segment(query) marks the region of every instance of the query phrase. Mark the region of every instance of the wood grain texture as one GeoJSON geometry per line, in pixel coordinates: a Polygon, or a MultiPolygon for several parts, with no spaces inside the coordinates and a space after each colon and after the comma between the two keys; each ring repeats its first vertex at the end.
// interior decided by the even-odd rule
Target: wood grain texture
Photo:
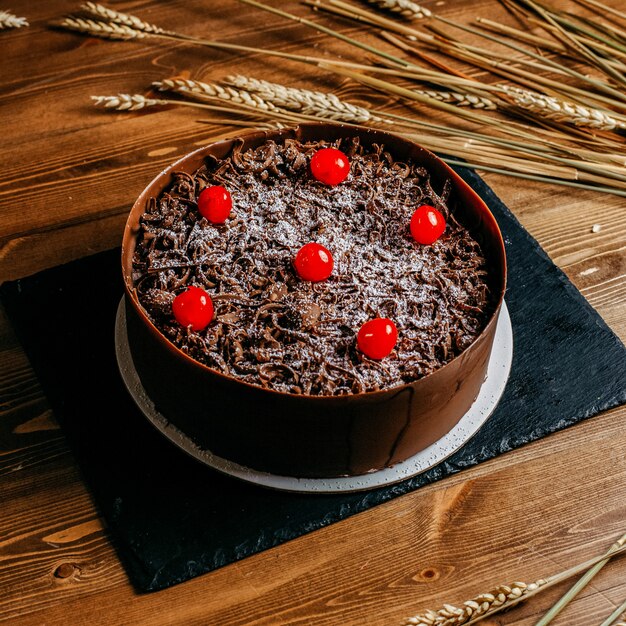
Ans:
{"type": "MultiPolygon", "coordinates": [[[[546,576],[601,552],[626,528],[626,408],[617,409],[324,529],[170,589],[151,595],[137,595],[129,584],[112,542],[33,372],[4,314],[0,309],[0,621],[29,625],[85,624],[276,625],[398,624],[404,617],[447,602],[458,603],[497,584],[546,576]]],[[[88,95],[148,91],[151,81],[175,74],[214,79],[235,71],[289,83],[333,89],[356,103],[364,97],[365,90],[291,63],[175,45],[106,42],[48,29],[46,24],[76,6],[59,0],[36,3],[13,2],[13,12],[29,17],[30,28],[0,33],[3,51],[0,91],[3,170],[0,188],[0,282],[118,245],[128,207],[151,178],[175,158],[231,129],[197,123],[198,112],[175,109],[113,115],[92,108],[88,95]]],[[[626,204],[622,198],[526,182],[487,173],[486,180],[622,339],[626,338],[626,204]]],[[[353,56],[347,47],[302,27],[227,0],[204,2],[130,0],[110,4],[185,33],[295,52],[353,56]]],[[[554,625],[595,626],[626,598],[625,558],[609,564],[554,625]]],[[[427,1],[423,5],[468,24],[478,14],[510,21],[496,0],[427,1]]],[[[484,624],[531,626],[566,588],[566,584],[484,624]]],[[[362,33],[352,23],[337,22],[343,33],[362,33]]],[[[311,17],[306,7],[289,2],[292,12],[311,17]]],[[[358,36],[384,47],[369,34],[358,36]]],[[[565,0],[553,0],[554,5],[569,6],[565,0]]],[[[330,25],[328,17],[312,16],[330,25]]]]}

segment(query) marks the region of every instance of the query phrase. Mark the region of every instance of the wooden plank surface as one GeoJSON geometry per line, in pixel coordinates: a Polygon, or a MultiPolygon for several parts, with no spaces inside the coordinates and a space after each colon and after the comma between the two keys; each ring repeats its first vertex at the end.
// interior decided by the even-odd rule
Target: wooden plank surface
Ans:
{"type": "MultiPolygon", "coordinates": [[[[138,596],[129,584],[112,541],[85,486],[79,470],[6,316],[0,312],[0,620],[22,624],[313,624],[398,625],[402,618],[443,602],[459,603],[499,583],[536,580],[601,552],[626,528],[626,408],[618,409],[304,537],[160,593],[138,596]]],[[[0,33],[3,51],[0,85],[3,173],[0,183],[0,280],[10,279],[118,245],[128,207],[147,182],[173,159],[231,129],[197,123],[199,113],[180,109],[109,115],[92,107],[89,95],[148,91],[151,82],[173,74],[215,79],[236,72],[312,87],[330,87],[356,103],[367,92],[347,82],[338,82],[294,64],[176,45],[101,41],[48,29],[46,24],[76,6],[55,0],[43,3],[13,2],[12,9],[32,22],[28,29],[0,33]]],[[[489,174],[484,177],[622,339],[626,339],[626,206],[622,198],[531,183],[489,174]]],[[[161,3],[138,0],[113,4],[169,28],[220,40],[292,51],[350,55],[345,45],[229,0],[161,3]]],[[[626,561],[615,560],[596,579],[554,624],[595,626],[626,598],[626,561]]],[[[506,17],[496,0],[424,1],[425,5],[466,24],[478,15],[506,17]]],[[[531,626],[568,586],[562,586],[484,624],[531,626]]],[[[311,16],[305,6],[277,2],[302,16],[311,16]]],[[[363,33],[351,24],[338,22],[341,32],[363,33]]]]}

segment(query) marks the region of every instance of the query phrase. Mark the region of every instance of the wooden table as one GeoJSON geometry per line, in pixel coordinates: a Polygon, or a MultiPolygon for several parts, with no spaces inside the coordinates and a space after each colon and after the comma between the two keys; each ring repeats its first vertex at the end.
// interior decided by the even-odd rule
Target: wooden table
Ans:
{"type": "MultiPolygon", "coordinates": [[[[458,603],[499,583],[535,580],[598,554],[626,529],[626,407],[620,408],[314,533],[167,590],[144,596],[134,592],[118,559],[115,543],[107,532],[28,361],[4,313],[0,313],[0,619],[22,624],[345,624],[392,625],[421,610],[447,602],[458,603]]],[[[13,11],[30,19],[31,27],[0,34],[2,53],[0,87],[3,174],[0,183],[0,281],[8,280],[118,245],[127,211],[137,194],[156,172],[184,153],[233,128],[198,124],[199,112],[177,108],[125,114],[107,114],[89,104],[90,94],[147,93],[151,82],[175,74],[214,79],[235,72],[306,86],[330,88],[351,100],[365,93],[352,84],[336,82],[295,63],[200,49],[180,44],[103,41],[48,29],[47,23],[75,7],[72,2],[23,2],[12,2],[13,11]]],[[[626,339],[626,203],[620,198],[488,174],[484,177],[621,338],[626,339]]],[[[346,46],[300,26],[226,0],[212,2],[152,1],[114,3],[151,21],[186,33],[295,52],[351,53],[346,46]]],[[[554,623],[578,626],[599,624],[626,596],[626,563],[616,558],[554,623]]],[[[496,0],[425,1],[425,5],[465,23],[477,15],[506,17],[496,0]]],[[[532,625],[568,585],[558,587],[484,624],[532,625]]],[[[374,42],[359,26],[339,21],[339,29],[374,42]]],[[[308,9],[294,3],[290,10],[309,17],[308,9]]]]}

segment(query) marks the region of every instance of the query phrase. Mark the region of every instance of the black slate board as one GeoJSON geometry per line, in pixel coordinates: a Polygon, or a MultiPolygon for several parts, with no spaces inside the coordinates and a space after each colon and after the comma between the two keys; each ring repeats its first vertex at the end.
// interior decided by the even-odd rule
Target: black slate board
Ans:
{"type": "Polygon", "coordinates": [[[430,471],[400,484],[363,493],[340,495],[301,495],[276,492],[239,482],[198,464],[163,438],[136,409],[121,381],[114,355],[114,319],[122,292],[118,251],[99,254],[1,287],[1,296],[112,533],[133,583],[143,592],[162,589],[325,526],[536,439],[626,401],[626,348],[490,189],[474,172],[460,168],[459,173],[488,203],[500,225],[506,242],[509,267],[509,285],[506,299],[512,320],[515,346],[511,377],[498,408],[480,432],[459,452],[430,471]]]}

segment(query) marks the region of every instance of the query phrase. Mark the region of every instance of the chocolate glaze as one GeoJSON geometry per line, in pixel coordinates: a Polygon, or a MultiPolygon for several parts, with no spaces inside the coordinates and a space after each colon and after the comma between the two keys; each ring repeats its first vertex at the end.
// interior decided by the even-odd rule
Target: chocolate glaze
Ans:
{"type": "Polygon", "coordinates": [[[505,255],[499,229],[487,207],[457,175],[431,153],[408,141],[381,131],[328,124],[304,124],[295,129],[249,134],[240,139],[221,141],[188,155],[157,177],[139,197],[129,216],[123,244],[122,263],[127,293],[126,304],[131,352],[143,384],[159,410],[200,444],[217,454],[253,468],[282,474],[319,477],[364,473],[397,463],[432,443],[452,428],[473,402],[484,379],[505,284],[505,255]],[[440,196],[448,180],[449,206],[455,206],[455,219],[469,229],[482,248],[493,305],[485,327],[472,344],[449,362],[414,381],[378,391],[329,396],[272,391],[226,375],[191,358],[159,332],[140,304],[132,264],[142,215],[154,205],[154,199],[175,180],[174,171],[192,175],[205,164],[209,154],[220,160],[228,157],[237,145],[243,151],[266,144],[269,138],[280,144],[290,137],[304,143],[322,140],[331,142],[358,136],[365,149],[375,151],[374,144],[384,145],[397,161],[409,161],[429,171],[431,188],[440,196]]]}
{"type": "Polygon", "coordinates": [[[355,137],[332,142],[349,156],[352,170],[347,180],[332,188],[311,177],[308,164],[313,153],[330,144],[320,141],[302,143],[288,138],[282,144],[271,141],[243,152],[238,144],[226,159],[210,159],[193,174],[175,171],[172,184],[151,203],[143,216],[132,268],[139,301],[160,331],[187,354],[210,367],[244,381],[274,390],[311,395],[341,395],[389,388],[418,379],[453,359],[479,335],[491,311],[484,258],[478,245],[445,202],[451,188],[447,180],[440,195],[431,187],[427,170],[415,163],[398,161],[379,144],[366,150],[355,137]],[[199,285],[211,293],[216,311],[214,322],[201,332],[179,327],[172,314],[171,300],[189,285],[199,285]],[[374,317],[391,317],[398,328],[400,339],[393,353],[382,361],[367,359],[356,347],[356,336],[361,325],[374,317]],[[291,263],[300,247],[312,240],[322,244],[332,252],[336,267],[329,279],[315,284],[298,278],[291,263]],[[447,220],[444,235],[430,247],[417,244],[410,235],[409,224],[413,210],[424,203],[436,207],[447,220]],[[221,184],[233,193],[234,208],[225,225],[212,225],[197,212],[197,196],[207,186],[221,184]]]}

